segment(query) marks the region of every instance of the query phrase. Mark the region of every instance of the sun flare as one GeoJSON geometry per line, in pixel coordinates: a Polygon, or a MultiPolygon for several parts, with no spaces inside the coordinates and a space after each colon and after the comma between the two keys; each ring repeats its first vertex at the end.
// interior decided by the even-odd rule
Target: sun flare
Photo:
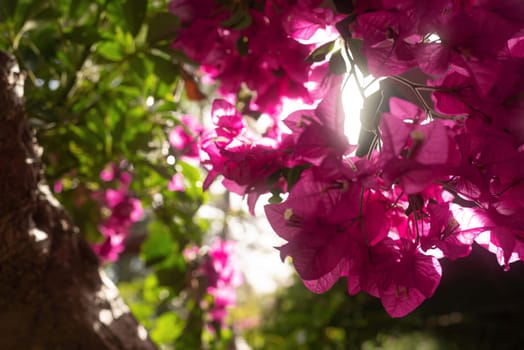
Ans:
{"type": "Polygon", "coordinates": [[[379,84],[380,80],[370,75],[364,77],[361,71],[355,66],[355,75],[346,75],[344,83],[341,90],[343,107],[345,114],[344,132],[350,144],[356,145],[358,141],[361,123],[360,122],[360,112],[363,106],[364,100],[363,96],[368,97],[379,89],[379,84]]]}

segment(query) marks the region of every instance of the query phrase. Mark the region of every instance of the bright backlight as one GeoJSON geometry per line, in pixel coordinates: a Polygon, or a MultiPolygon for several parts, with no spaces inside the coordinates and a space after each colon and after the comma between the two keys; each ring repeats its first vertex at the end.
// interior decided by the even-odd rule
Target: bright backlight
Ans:
{"type": "Polygon", "coordinates": [[[360,111],[363,105],[364,100],[362,94],[366,97],[368,97],[379,89],[379,85],[380,79],[376,79],[371,76],[364,77],[362,73],[355,66],[356,73],[356,77],[348,74],[346,77],[345,84],[342,88],[342,101],[345,117],[344,132],[351,144],[357,144],[360,130],[360,111]],[[361,86],[359,89],[359,83],[361,86]]]}

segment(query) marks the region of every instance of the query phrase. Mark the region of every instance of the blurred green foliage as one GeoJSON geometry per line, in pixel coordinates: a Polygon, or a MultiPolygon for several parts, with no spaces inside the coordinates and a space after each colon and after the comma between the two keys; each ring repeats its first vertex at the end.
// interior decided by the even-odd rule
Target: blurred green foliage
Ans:
{"type": "Polygon", "coordinates": [[[118,262],[109,268],[136,317],[149,329],[152,339],[163,348],[171,348],[178,344],[180,348],[195,349],[210,347],[219,349],[229,342],[230,334],[219,339],[206,333],[204,315],[199,304],[204,295],[201,287],[191,287],[191,267],[186,265],[181,253],[188,244],[200,244],[209,224],[195,215],[208,196],[201,191],[203,175],[199,167],[183,161],[167,141],[168,132],[180,122],[185,103],[207,98],[199,91],[191,72],[191,61],[170,48],[179,24],[178,18],[169,12],[166,0],[11,0],[0,2],[0,49],[12,53],[17,59],[26,77],[25,88],[26,110],[31,124],[36,129],[39,142],[44,148],[43,160],[48,181],[52,184],[60,179],[64,189],[57,195],[83,233],[92,242],[100,241],[101,237],[97,227],[102,215],[93,194],[112,186],[100,180],[99,173],[111,161],[132,174],[131,191],[141,202],[146,211],[145,218],[135,226],[126,244],[126,251],[118,262]],[[185,192],[167,191],[168,182],[176,172],[184,177],[185,192]]]}

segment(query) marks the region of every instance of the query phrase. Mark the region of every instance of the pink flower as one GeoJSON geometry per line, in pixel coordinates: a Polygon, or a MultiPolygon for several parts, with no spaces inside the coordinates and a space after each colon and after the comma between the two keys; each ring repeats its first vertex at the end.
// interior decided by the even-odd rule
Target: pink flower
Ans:
{"type": "MultiPolygon", "coordinates": [[[[209,170],[204,189],[219,175],[228,190],[247,196],[250,209],[262,193],[289,193],[286,201],[265,206],[266,215],[274,231],[287,242],[279,248],[281,258],[292,257],[295,268],[307,288],[316,293],[326,292],[340,277],[347,277],[349,294],[364,291],[380,299],[390,316],[403,317],[433,295],[442,275],[438,258],[457,259],[468,255],[474,241],[495,254],[506,270],[513,261],[524,260],[524,124],[522,120],[524,105],[522,75],[524,71],[522,30],[524,21],[524,6],[521,0],[451,1],[379,0],[357,1],[351,18],[337,25],[352,40],[362,40],[360,52],[351,47],[351,56],[355,61],[365,60],[373,76],[403,75],[403,79],[417,79],[411,87],[414,103],[388,96],[389,109],[380,115],[377,130],[368,130],[378,138],[377,147],[361,158],[350,155],[353,148],[342,133],[345,115],[340,104],[341,78],[331,73],[326,62],[310,64],[303,60],[315,46],[302,43],[321,43],[320,33],[329,33],[338,16],[319,0],[265,2],[260,8],[251,8],[245,14],[253,23],[242,29],[223,28],[221,23],[230,17],[229,8],[211,6],[200,11],[187,1],[173,1],[185,25],[174,45],[200,62],[205,81],[220,81],[219,91],[232,102],[243,86],[252,91],[254,96],[237,101],[243,112],[224,100],[214,101],[212,111],[214,130],[202,136],[203,163],[209,170]],[[243,114],[257,117],[261,113],[272,115],[273,125],[262,135],[254,133],[243,118],[243,114]],[[291,112],[282,125],[279,115],[284,101],[301,101],[312,106],[291,112]],[[198,47],[193,38],[203,36],[204,45],[198,47]]],[[[226,307],[235,301],[229,289],[234,273],[226,246],[216,246],[205,268],[215,302],[210,318],[223,323],[226,307]]],[[[185,129],[179,127],[173,134],[172,146],[179,151],[192,142],[185,129]]],[[[407,89],[398,89],[393,96],[405,95],[407,89]]]]}
{"type": "Polygon", "coordinates": [[[100,177],[103,181],[108,182],[113,181],[118,171],[117,165],[113,163],[109,163],[100,173],[100,177]]]}
{"type": "Polygon", "coordinates": [[[94,250],[102,259],[110,261],[116,261],[119,255],[124,249],[124,242],[129,233],[131,226],[142,218],[144,212],[140,201],[136,198],[132,198],[128,190],[131,180],[131,175],[125,171],[121,171],[112,163],[102,171],[101,176],[102,180],[107,181],[119,180],[121,185],[118,189],[108,189],[102,192],[95,193],[95,197],[99,200],[101,205],[109,210],[109,215],[99,225],[99,229],[101,233],[105,238],[103,243],[93,245],[94,250]]]}
{"type": "Polygon", "coordinates": [[[511,38],[507,40],[507,46],[509,50],[511,56],[517,58],[524,58],[524,30],[521,30],[511,38]]]}
{"type": "Polygon", "coordinates": [[[337,182],[326,182],[315,179],[312,172],[307,171],[292,190],[287,200],[278,204],[266,205],[265,211],[271,225],[278,235],[289,242],[279,248],[282,259],[291,256],[296,269],[303,280],[308,281],[323,279],[323,284],[329,284],[340,277],[332,274],[335,269],[340,273],[344,272],[342,260],[348,256],[350,241],[357,241],[367,244],[375,244],[381,240],[387,235],[390,226],[389,217],[380,214],[386,210],[387,204],[382,197],[377,194],[369,194],[370,198],[361,207],[360,198],[362,187],[344,180],[337,182]],[[332,282],[325,281],[328,277],[332,282]]]}
{"type": "Polygon", "coordinates": [[[190,262],[196,260],[200,251],[199,247],[197,246],[191,246],[184,248],[183,253],[184,259],[188,262],[190,262]]]}
{"type": "Polygon", "coordinates": [[[103,243],[98,244],[94,244],[92,247],[94,251],[98,256],[107,261],[111,261],[112,262],[117,261],[120,254],[124,249],[124,241],[123,237],[116,235],[112,235],[107,237],[103,243]]]}
{"type": "Polygon", "coordinates": [[[169,141],[171,145],[183,158],[190,159],[199,159],[199,147],[198,149],[199,138],[204,131],[203,127],[196,118],[189,115],[186,115],[181,118],[182,125],[178,125],[173,128],[169,134],[169,141]]]}
{"type": "Polygon", "coordinates": [[[173,191],[184,191],[185,187],[182,175],[178,173],[176,174],[174,174],[168,184],[168,190],[173,191]]]}
{"type": "Polygon", "coordinates": [[[281,141],[257,135],[247,129],[243,118],[233,106],[224,100],[218,100],[213,105],[212,113],[216,128],[202,139],[201,147],[208,158],[202,159],[202,163],[209,168],[209,172],[204,182],[203,186],[206,190],[219,174],[224,176],[223,184],[231,191],[241,195],[249,195],[250,210],[253,211],[256,200],[260,194],[266,192],[275,186],[280,188],[279,180],[271,180],[269,179],[285,167],[293,164],[288,154],[291,140],[285,138],[281,141]]]}
{"type": "Polygon", "coordinates": [[[378,244],[367,251],[361,251],[359,262],[351,265],[348,276],[348,289],[351,294],[355,294],[362,290],[380,298],[385,309],[393,317],[403,317],[415,309],[426,299],[432,296],[440,281],[442,271],[437,259],[431,256],[425,255],[418,251],[415,245],[410,241],[404,239],[396,240],[386,238],[378,244]]]}
{"type": "Polygon", "coordinates": [[[63,181],[61,180],[56,180],[53,185],[53,192],[56,193],[61,193],[63,189],[63,181]]]}
{"type": "Polygon", "coordinates": [[[293,5],[283,17],[283,27],[288,34],[293,38],[304,43],[327,42],[335,39],[339,36],[334,26],[334,24],[343,17],[334,14],[330,8],[326,7],[320,7],[322,1],[314,0],[308,0],[306,1],[300,1],[293,5]]]}
{"type": "MultiPolygon", "coordinates": [[[[469,221],[467,226],[461,226],[461,223],[455,219],[453,211],[450,208],[450,202],[438,203],[429,202],[427,206],[427,211],[430,218],[429,231],[421,236],[421,248],[425,251],[436,248],[440,249],[445,257],[453,260],[467,256],[471,251],[473,243],[478,234],[484,231],[484,225],[477,227],[473,227],[469,221]]],[[[459,208],[455,205],[454,213],[466,209],[459,208]]]]}
{"type": "Polygon", "coordinates": [[[519,260],[524,260],[524,232],[522,227],[524,212],[521,206],[507,208],[514,212],[509,215],[503,212],[495,205],[487,209],[481,208],[475,210],[475,214],[478,216],[485,226],[486,230],[485,234],[481,234],[476,238],[476,242],[491,252],[495,254],[500,265],[504,266],[505,270],[509,270],[509,264],[519,260]]]}
{"type": "Polygon", "coordinates": [[[169,4],[169,10],[174,14],[180,18],[183,22],[188,23],[194,20],[198,16],[209,16],[214,9],[216,5],[215,0],[203,0],[196,3],[190,0],[171,0],[169,4]]]}
{"type": "Polygon", "coordinates": [[[218,239],[212,243],[203,266],[203,270],[207,278],[208,283],[207,292],[213,296],[213,304],[209,313],[212,321],[216,321],[221,325],[223,325],[228,314],[227,309],[236,304],[236,288],[243,283],[242,276],[237,268],[237,263],[233,255],[235,247],[235,242],[218,239]]]}
{"type": "Polygon", "coordinates": [[[398,181],[403,189],[408,193],[416,193],[422,191],[434,180],[445,177],[455,165],[458,154],[447,129],[443,122],[435,120],[427,124],[420,124],[426,117],[415,105],[396,98],[390,98],[390,113],[384,113],[380,127],[382,138],[384,144],[380,159],[383,163],[383,178],[388,185],[398,181]]]}
{"type": "Polygon", "coordinates": [[[343,132],[343,128],[345,116],[342,108],[340,90],[341,78],[330,80],[331,85],[327,91],[326,95],[315,110],[301,110],[291,113],[284,121],[285,125],[292,131],[293,147],[293,157],[297,163],[308,162],[317,166],[321,164],[329,156],[339,157],[350,152],[353,148],[349,144],[347,139],[343,132]]]}
{"type": "Polygon", "coordinates": [[[309,1],[307,6],[282,3],[277,10],[273,4],[267,2],[261,10],[249,10],[243,15],[251,20],[251,24],[246,28],[241,29],[223,28],[223,23],[233,15],[226,6],[219,6],[214,2],[204,8],[198,8],[186,1],[173,1],[169,7],[187,23],[179,32],[172,46],[183,51],[186,55],[202,64],[201,68],[206,82],[221,81],[219,91],[224,96],[235,96],[240,90],[243,82],[256,94],[246,107],[246,111],[264,113],[276,117],[281,113],[284,99],[298,100],[313,102],[304,85],[307,81],[311,64],[303,61],[312,47],[299,43],[288,36],[284,28],[284,19],[296,14],[297,18],[303,17],[309,7],[318,14],[314,17],[305,20],[315,22],[316,30],[327,28],[326,20],[334,17],[330,10],[321,8],[318,1],[309,1]],[[196,42],[194,38],[201,38],[196,42]]]}
{"type": "Polygon", "coordinates": [[[212,110],[212,117],[214,124],[218,127],[215,129],[218,137],[223,137],[225,138],[224,142],[228,143],[235,137],[241,134],[244,130],[246,126],[243,118],[234,106],[228,102],[222,99],[217,99],[213,101],[212,110]]]}
{"type": "Polygon", "coordinates": [[[416,23],[411,13],[407,11],[392,12],[388,11],[372,11],[358,16],[354,30],[361,35],[364,41],[363,51],[368,59],[368,65],[371,72],[375,77],[400,74],[408,70],[416,65],[416,45],[420,40],[420,36],[416,31],[416,23]]]}

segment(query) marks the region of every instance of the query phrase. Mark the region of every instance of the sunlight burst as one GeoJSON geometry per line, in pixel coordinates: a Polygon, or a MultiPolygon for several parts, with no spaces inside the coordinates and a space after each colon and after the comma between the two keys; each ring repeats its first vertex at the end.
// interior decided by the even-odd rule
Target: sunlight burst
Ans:
{"type": "Polygon", "coordinates": [[[342,102],[345,115],[344,132],[350,143],[356,145],[358,141],[361,123],[360,122],[360,111],[363,106],[364,100],[363,96],[368,97],[379,89],[380,85],[379,85],[381,78],[375,78],[370,75],[364,77],[361,71],[355,66],[356,76],[346,74],[345,83],[342,88],[342,102]]]}

